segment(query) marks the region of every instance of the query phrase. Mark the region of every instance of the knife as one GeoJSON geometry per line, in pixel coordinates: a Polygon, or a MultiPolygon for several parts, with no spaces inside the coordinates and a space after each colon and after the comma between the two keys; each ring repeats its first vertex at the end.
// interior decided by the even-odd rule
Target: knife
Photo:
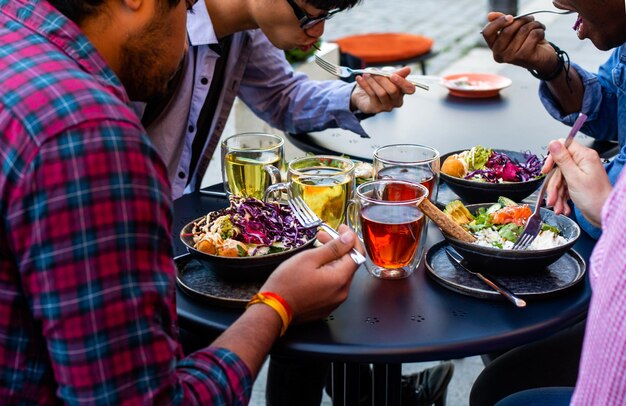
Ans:
{"type": "Polygon", "coordinates": [[[519,298],[513,294],[510,290],[496,282],[489,279],[482,274],[478,272],[470,270],[467,265],[466,260],[459,254],[455,251],[449,248],[445,248],[447,255],[457,264],[464,270],[471,274],[476,276],[507,299],[518,307],[525,307],[526,303],[524,300],[519,298]]]}

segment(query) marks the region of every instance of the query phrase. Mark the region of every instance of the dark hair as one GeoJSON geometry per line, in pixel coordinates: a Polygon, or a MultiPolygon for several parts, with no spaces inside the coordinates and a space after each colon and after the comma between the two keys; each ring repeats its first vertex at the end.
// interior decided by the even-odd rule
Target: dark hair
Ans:
{"type": "MultiPolygon", "coordinates": [[[[99,10],[107,0],[48,0],[50,4],[69,19],[79,25],[86,19],[90,17],[98,15],[99,10]]],[[[166,3],[170,9],[174,7],[182,0],[157,0],[162,4],[166,3]]]]}
{"type": "Polygon", "coordinates": [[[323,10],[340,9],[344,10],[349,9],[359,4],[361,0],[305,0],[305,3],[309,4],[314,7],[323,10]]]}

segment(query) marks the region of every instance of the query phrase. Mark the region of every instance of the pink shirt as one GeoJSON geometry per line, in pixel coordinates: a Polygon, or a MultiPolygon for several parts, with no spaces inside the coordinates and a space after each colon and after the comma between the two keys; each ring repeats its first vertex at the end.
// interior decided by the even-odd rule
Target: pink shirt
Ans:
{"type": "Polygon", "coordinates": [[[603,234],[595,247],[591,258],[590,273],[590,280],[593,292],[586,327],[581,363],[576,388],[571,405],[618,405],[626,402],[626,176],[621,176],[604,206],[602,214],[603,234]]]}

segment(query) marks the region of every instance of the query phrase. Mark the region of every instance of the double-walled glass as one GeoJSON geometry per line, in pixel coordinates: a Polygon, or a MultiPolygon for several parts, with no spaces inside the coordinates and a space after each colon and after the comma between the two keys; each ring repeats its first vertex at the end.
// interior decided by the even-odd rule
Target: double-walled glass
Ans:
{"type": "Polygon", "coordinates": [[[363,241],[367,254],[366,267],[371,274],[377,277],[387,279],[397,279],[404,278],[412,274],[419,265],[423,254],[424,246],[421,236],[424,229],[425,216],[418,207],[420,202],[428,197],[428,189],[419,183],[390,179],[384,179],[367,182],[357,187],[355,195],[348,207],[348,215],[349,223],[363,241]]]}
{"type": "Polygon", "coordinates": [[[335,229],[344,221],[346,207],[354,186],[354,170],[355,164],[350,160],[342,157],[332,156],[307,156],[290,161],[288,168],[288,182],[273,185],[267,189],[266,198],[273,195],[277,192],[284,192],[289,196],[300,196],[305,202],[322,220],[335,229]]]}
{"type": "Polygon", "coordinates": [[[416,182],[420,183],[428,189],[429,195],[432,202],[436,201],[438,189],[440,170],[440,155],[437,150],[429,146],[414,144],[391,144],[393,145],[382,146],[375,150],[373,158],[374,179],[398,179],[416,182]]]}
{"type": "Polygon", "coordinates": [[[265,191],[269,186],[281,181],[280,170],[284,164],[284,142],[282,138],[274,134],[260,133],[242,133],[226,138],[221,145],[222,174],[225,191],[229,194],[246,197],[253,197],[259,199],[263,199],[265,191]]]}

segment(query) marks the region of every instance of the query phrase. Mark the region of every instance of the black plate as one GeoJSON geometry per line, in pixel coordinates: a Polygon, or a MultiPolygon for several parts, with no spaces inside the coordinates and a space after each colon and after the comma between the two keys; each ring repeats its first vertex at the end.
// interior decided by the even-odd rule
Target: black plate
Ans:
{"type": "MultiPolygon", "coordinates": [[[[462,241],[443,233],[445,239],[470,263],[492,273],[504,274],[540,272],[570,249],[576,242],[580,236],[580,228],[575,221],[563,215],[557,215],[551,210],[541,208],[541,217],[545,223],[556,227],[560,230],[561,234],[568,241],[563,245],[549,249],[533,250],[522,250],[502,249],[484,246],[462,241]]],[[[481,207],[488,207],[495,203],[480,203],[482,204],[466,205],[467,209],[473,214],[481,207]]]]}
{"type": "MultiPolygon", "coordinates": [[[[452,191],[456,193],[465,203],[476,203],[497,201],[498,197],[503,196],[507,197],[517,202],[519,202],[534,192],[542,183],[543,177],[524,182],[515,182],[493,183],[480,182],[453,177],[441,172],[440,179],[446,183],[452,191]]],[[[495,149],[496,152],[504,153],[511,158],[520,162],[525,162],[524,153],[510,150],[495,149]]],[[[453,151],[441,156],[441,164],[451,155],[460,153],[468,149],[453,151]]]]}
{"type": "MultiPolygon", "coordinates": [[[[586,271],[586,263],[576,251],[570,249],[563,256],[540,272],[523,275],[495,275],[488,274],[477,268],[487,276],[500,282],[518,296],[538,298],[558,294],[575,285],[581,281],[586,271]]],[[[430,247],[426,254],[426,268],[429,275],[436,281],[445,287],[457,292],[467,295],[481,298],[496,299],[502,298],[500,294],[491,288],[477,277],[463,270],[449,258],[445,251],[449,244],[444,240],[430,247]]]]}
{"type": "Polygon", "coordinates": [[[177,283],[184,292],[195,298],[209,303],[227,307],[244,308],[248,301],[258,292],[264,281],[255,281],[245,282],[226,279],[220,276],[215,270],[215,264],[211,261],[207,261],[189,254],[185,254],[174,259],[177,267],[177,283]]]}
{"type": "Polygon", "coordinates": [[[312,248],[317,238],[313,238],[301,246],[282,252],[259,256],[247,257],[226,257],[209,254],[198,250],[194,248],[193,238],[190,234],[194,224],[204,218],[204,216],[189,223],[181,230],[180,239],[187,248],[190,253],[212,263],[214,271],[222,277],[233,280],[242,281],[263,281],[284,261],[302,250],[312,248]]]}

